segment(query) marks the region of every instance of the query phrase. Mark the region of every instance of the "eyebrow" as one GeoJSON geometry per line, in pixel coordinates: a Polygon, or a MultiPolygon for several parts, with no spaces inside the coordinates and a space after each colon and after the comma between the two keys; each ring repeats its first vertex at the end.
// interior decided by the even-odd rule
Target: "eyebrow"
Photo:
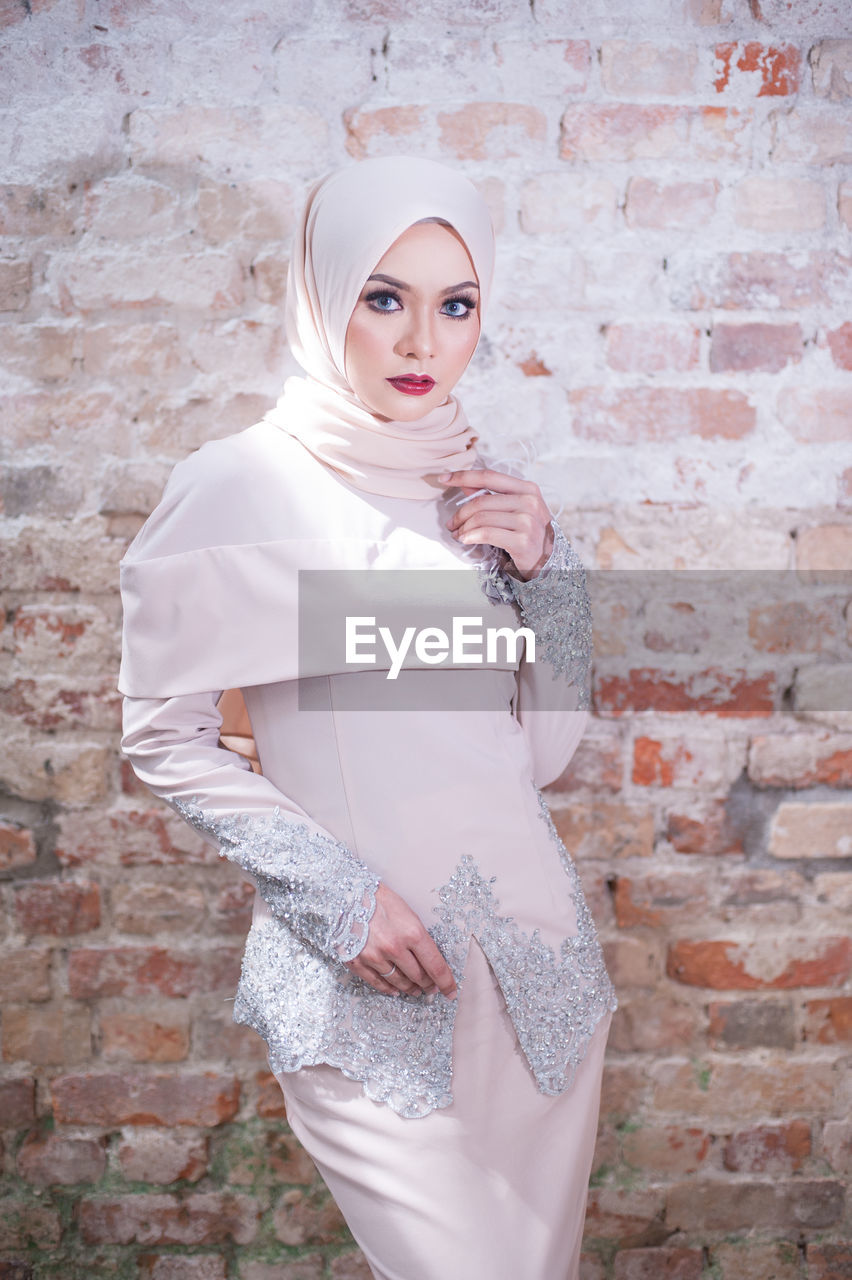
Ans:
{"type": "MultiPolygon", "coordinates": [[[[378,281],[392,286],[404,291],[410,291],[411,286],[390,276],[383,274],[377,273],[371,275],[368,279],[367,284],[371,281],[378,281]]],[[[479,289],[478,283],[471,281],[466,281],[442,290],[442,294],[447,294],[456,292],[464,288],[472,288],[479,289]]]]}

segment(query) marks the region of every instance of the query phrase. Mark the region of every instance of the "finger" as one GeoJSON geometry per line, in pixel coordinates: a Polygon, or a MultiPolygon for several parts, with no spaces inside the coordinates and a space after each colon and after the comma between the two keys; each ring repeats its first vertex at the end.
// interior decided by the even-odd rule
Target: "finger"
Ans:
{"type": "Polygon", "coordinates": [[[446,481],[448,487],[471,488],[475,489],[486,488],[505,493],[529,493],[538,491],[538,486],[533,482],[488,468],[478,468],[442,473],[438,478],[446,481]]]}
{"type": "Polygon", "coordinates": [[[537,510],[534,495],[502,494],[488,494],[473,498],[457,509],[446,523],[446,527],[451,529],[480,512],[490,510],[527,510],[533,516],[537,510]]]}
{"type": "Polygon", "coordinates": [[[346,967],[358,978],[382,994],[396,996],[401,994],[399,990],[377,974],[375,970],[360,963],[356,960],[348,963],[346,967]]]}
{"type": "Polygon", "coordinates": [[[442,993],[449,998],[455,998],[457,991],[457,985],[454,977],[445,959],[429,935],[427,934],[422,942],[414,948],[416,956],[428,976],[442,993]]]}
{"type": "Polygon", "coordinates": [[[397,960],[398,972],[402,975],[419,991],[430,993],[436,989],[435,983],[420,963],[415,953],[410,949],[397,960]]]}

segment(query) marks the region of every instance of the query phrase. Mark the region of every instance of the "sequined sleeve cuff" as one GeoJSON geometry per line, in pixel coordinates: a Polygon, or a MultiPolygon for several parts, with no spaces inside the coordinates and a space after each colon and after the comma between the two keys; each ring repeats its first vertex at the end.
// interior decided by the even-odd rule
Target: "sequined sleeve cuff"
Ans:
{"type": "Polygon", "coordinates": [[[271,815],[221,814],[179,801],[172,802],[185,820],[219,844],[221,853],[251,874],[270,909],[290,930],[324,956],[346,962],[358,955],[366,943],[379,880],[348,847],[328,834],[311,830],[306,823],[289,819],[276,809],[271,815]]]}
{"type": "Polygon", "coordinates": [[[589,709],[589,681],[592,652],[592,617],[584,567],[556,520],[552,520],[554,544],[549,558],[534,578],[524,581],[504,569],[502,575],[520,609],[524,623],[534,631],[536,638],[536,656],[548,662],[556,673],[578,688],[578,709],[589,709]]]}

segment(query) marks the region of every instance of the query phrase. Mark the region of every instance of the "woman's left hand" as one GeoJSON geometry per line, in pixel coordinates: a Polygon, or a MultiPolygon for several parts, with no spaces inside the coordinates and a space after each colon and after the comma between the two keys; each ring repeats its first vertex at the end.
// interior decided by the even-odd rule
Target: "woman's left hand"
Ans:
{"type": "Polygon", "coordinates": [[[523,580],[534,576],[550,556],[553,546],[552,517],[537,484],[493,469],[478,468],[442,473],[439,479],[468,493],[486,489],[493,491],[480,494],[461,505],[446,526],[460,542],[468,544],[490,544],[507,551],[523,580]]]}

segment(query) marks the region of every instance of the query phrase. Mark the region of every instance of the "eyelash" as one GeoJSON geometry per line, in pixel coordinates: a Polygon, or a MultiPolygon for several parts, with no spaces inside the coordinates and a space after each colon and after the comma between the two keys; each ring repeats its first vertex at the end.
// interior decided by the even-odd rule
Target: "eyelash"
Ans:
{"type": "MultiPolygon", "coordinates": [[[[383,314],[393,314],[394,312],[382,307],[375,305],[381,299],[391,298],[401,307],[403,302],[397,293],[390,289],[374,290],[365,297],[364,301],[371,305],[371,309],[383,314]]],[[[465,320],[476,307],[476,300],[469,295],[460,295],[445,299],[444,306],[451,304],[461,304],[466,308],[462,314],[454,315],[447,314],[447,318],[460,321],[465,320]]]]}

